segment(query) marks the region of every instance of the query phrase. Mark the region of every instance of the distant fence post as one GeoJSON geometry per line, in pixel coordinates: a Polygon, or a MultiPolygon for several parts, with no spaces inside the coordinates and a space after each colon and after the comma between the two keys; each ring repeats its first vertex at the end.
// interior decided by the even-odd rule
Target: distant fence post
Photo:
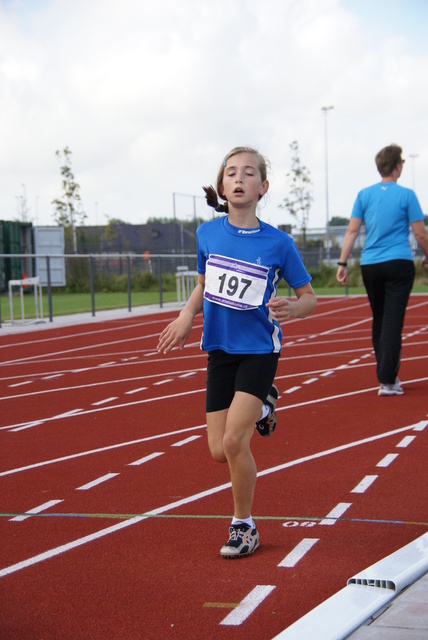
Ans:
{"type": "Polygon", "coordinates": [[[49,317],[49,321],[53,323],[53,315],[52,298],[51,281],[50,258],[47,254],[46,259],[47,282],[48,297],[49,317]]]}
{"type": "Polygon", "coordinates": [[[158,273],[159,293],[159,305],[161,309],[163,306],[163,302],[162,281],[162,265],[161,261],[162,259],[160,255],[158,258],[158,273]]]}
{"type": "Polygon", "coordinates": [[[90,280],[91,300],[92,316],[95,316],[95,303],[94,282],[94,257],[92,254],[90,257],[90,280]]]}
{"type": "Polygon", "coordinates": [[[128,303],[128,311],[130,312],[132,311],[131,300],[131,262],[130,257],[131,256],[127,255],[127,283],[128,303]]]}

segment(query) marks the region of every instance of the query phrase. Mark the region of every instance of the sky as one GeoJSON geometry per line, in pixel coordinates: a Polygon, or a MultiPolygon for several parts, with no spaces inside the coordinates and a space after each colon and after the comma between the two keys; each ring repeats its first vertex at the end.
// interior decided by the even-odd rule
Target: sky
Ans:
{"type": "Polygon", "coordinates": [[[274,226],[294,221],[280,205],[290,192],[286,176],[291,167],[291,142],[298,141],[301,162],[310,172],[313,200],[309,218],[309,228],[325,227],[327,216],[349,217],[357,191],[380,180],[374,161],[377,151],[392,142],[401,145],[406,162],[400,184],[416,191],[424,213],[428,211],[428,0],[169,0],[0,0],[0,220],[26,219],[39,226],[54,225],[52,200],[63,195],[57,150],[71,149],[72,171],[79,186],[87,225],[105,224],[112,218],[139,225],[154,217],[190,219],[195,215],[207,219],[213,214],[204,203],[202,186],[216,182],[217,172],[227,151],[240,144],[255,147],[270,160],[270,190],[259,206],[259,217],[274,226]]]}

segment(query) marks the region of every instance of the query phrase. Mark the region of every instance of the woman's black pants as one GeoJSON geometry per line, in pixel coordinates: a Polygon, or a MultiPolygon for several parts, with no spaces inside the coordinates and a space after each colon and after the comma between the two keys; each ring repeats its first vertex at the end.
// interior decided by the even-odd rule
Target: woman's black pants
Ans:
{"type": "Polygon", "coordinates": [[[380,384],[394,384],[400,364],[402,332],[407,304],[413,285],[415,274],[415,267],[413,261],[407,260],[392,260],[375,264],[365,265],[361,267],[364,285],[366,289],[373,314],[372,339],[377,362],[377,376],[380,384]]]}

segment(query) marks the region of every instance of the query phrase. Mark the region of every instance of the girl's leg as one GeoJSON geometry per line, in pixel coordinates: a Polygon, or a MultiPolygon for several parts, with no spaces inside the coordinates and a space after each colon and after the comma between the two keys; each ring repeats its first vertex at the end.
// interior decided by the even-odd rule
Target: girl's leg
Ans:
{"type": "Polygon", "coordinates": [[[212,458],[221,463],[228,462],[232,486],[234,505],[234,516],[238,519],[245,519],[251,516],[251,509],[256,481],[256,465],[250,449],[250,443],[254,430],[256,421],[260,418],[261,413],[262,401],[252,395],[237,391],[229,409],[207,413],[208,442],[212,458]]]}
{"type": "Polygon", "coordinates": [[[228,463],[232,485],[234,505],[234,517],[240,520],[250,518],[257,474],[255,462],[250,449],[250,442],[254,432],[256,420],[260,419],[262,405],[262,401],[256,397],[240,391],[235,393],[234,399],[228,411],[223,443],[224,452],[228,463]]]}

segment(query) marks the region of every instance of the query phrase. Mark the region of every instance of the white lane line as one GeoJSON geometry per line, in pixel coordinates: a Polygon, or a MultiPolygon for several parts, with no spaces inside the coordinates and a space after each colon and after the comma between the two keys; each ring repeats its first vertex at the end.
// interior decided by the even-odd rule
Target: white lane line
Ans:
{"type": "Polygon", "coordinates": [[[333,374],[333,372],[334,371],[330,370],[328,371],[327,371],[321,374],[322,377],[325,377],[329,376],[333,374]]]}
{"type": "Polygon", "coordinates": [[[318,378],[311,378],[306,380],[302,383],[305,384],[306,384],[306,385],[314,383],[314,382],[318,381],[318,378]]]}
{"type": "Polygon", "coordinates": [[[10,432],[16,432],[27,429],[44,424],[44,421],[42,420],[36,420],[38,421],[34,421],[27,423],[20,427],[14,429],[10,429],[10,432]]]}
{"type": "Polygon", "coordinates": [[[325,519],[320,521],[319,524],[322,525],[330,526],[334,525],[337,521],[350,506],[352,506],[352,503],[340,503],[333,508],[331,512],[327,515],[325,519]]]}
{"type": "Polygon", "coordinates": [[[295,386],[288,389],[283,392],[285,394],[290,394],[300,389],[302,387],[298,386],[295,386]]]}
{"type": "Polygon", "coordinates": [[[192,372],[188,372],[179,376],[179,378],[186,378],[194,376],[196,373],[196,371],[190,371],[192,372]]]}
{"type": "Polygon", "coordinates": [[[46,380],[54,379],[58,378],[63,377],[64,374],[62,373],[57,373],[59,374],[54,374],[47,376],[46,376],[41,379],[46,380]]]}
{"type": "Polygon", "coordinates": [[[153,386],[158,386],[169,383],[173,381],[173,379],[166,379],[156,382],[153,383],[153,386]]]}
{"type": "Polygon", "coordinates": [[[116,400],[119,398],[117,397],[109,397],[102,400],[92,403],[92,406],[100,406],[116,400]]]}
{"type": "Polygon", "coordinates": [[[193,435],[183,440],[173,444],[170,446],[176,447],[180,447],[191,442],[200,438],[202,436],[198,435],[193,435]]]}
{"type": "Polygon", "coordinates": [[[9,385],[9,388],[14,388],[26,385],[32,384],[33,382],[33,380],[27,380],[29,381],[25,381],[17,383],[16,383],[9,385]]]}
{"type": "Polygon", "coordinates": [[[318,541],[318,538],[308,539],[310,538],[304,538],[277,566],[282,567],[290,568],[295,566],[318,541]]]}
{"type": "Polygon", "coordinates": [[[64,501],[62,500],[52,500],[36,507],[25,512],[25,513],[29,515],[22,515],[14,517],[9,521],[14,522],[21,522],[25,520],[31,516],[31,514],[36,514],[46,510],[55,505],[64,501]]]}
{"type": "Polygon", "coordinates": [[[76,488],[76,490],[88,490],[120,474],[118,473],[108,473],[103,476],[96,479],[86,484],[76,488]]]}
{"type": "MultiPolygon", "coordinates": [[[[6,576],[62,554],[63,553],[144,521],[153,515],[158,515],[216,494],[231,488],[231,481],[172,503],[160,507],[144,515],[135,517],[122,521],[111,526],[42,553],[4,568],[0,570],[0,577],[6,576]]],[[[372,442],[413,428],[409,426],[374,436],[301,458],[270,468],[258,473],[258,477],[269,475],[297,465],[372,442]]],[[[163,434],[159,436],[154,436],[143,439],[72,455],[3,472],[0,472],[0,476],[8,475],[37,467],[87,455],[110,449],[126,446],[163,437],[168,434],[163,434]]],[[[206,424],[201,426],[187,429],[189,431],[199,428],[206,428],[206,424]]]]}
{"type": "Polygon", "coordinates": [[[103,363],[97,366],[100,368],[107,367],[117,364],[116,363],[116,361],[113,361],[109,362],[103,363]]]}
{"type": "Polygon", "coordinates": [[[382,460],[378,462],[376,466],[379,467],[383,467],[381,468],[387,467],[397,458],[399,454],[387,454],[382,460]]]}
{"type": "Polygon", "coordinates": [[[164,452],[155,452],[153,453],[133,462],[128,464],[128,466],[138,466],[158,457],[164,455],[164,452]]]}
{"type": "Polygon", "coordinates": [[[426,427],[428,425],[428,421],[422,421],[416,424],[415,423],[413,430],[416,431],[423,431],[426,427]]]}
{"type": "Polygon", "coordinates": [[[398,448],[405,448],[417,437],[415,436],[406,436],[395,446],[398,448]]]}
{"type": "Polygon", "coordinates": [[[131,390],[125,392],[126,395],[130,395],[147,390],[149,388],[147,387],[141,387],[139,388],[138,388],[131,390]]]}
{"type": "Polygon", "coordinates": [[[255,610],[276,587],[271,585],[257,585],[239,604],[239,605],[220,622],[220,625],[227,626],[240,626],[255,610]]]}
{"type": "Polygon", "coordinates": [[[378,477],[377,475],[366,475],[361,481],[351,492],[352,493],[358,493],[360,494],[365,492],[372,484],[378,477]]]}

